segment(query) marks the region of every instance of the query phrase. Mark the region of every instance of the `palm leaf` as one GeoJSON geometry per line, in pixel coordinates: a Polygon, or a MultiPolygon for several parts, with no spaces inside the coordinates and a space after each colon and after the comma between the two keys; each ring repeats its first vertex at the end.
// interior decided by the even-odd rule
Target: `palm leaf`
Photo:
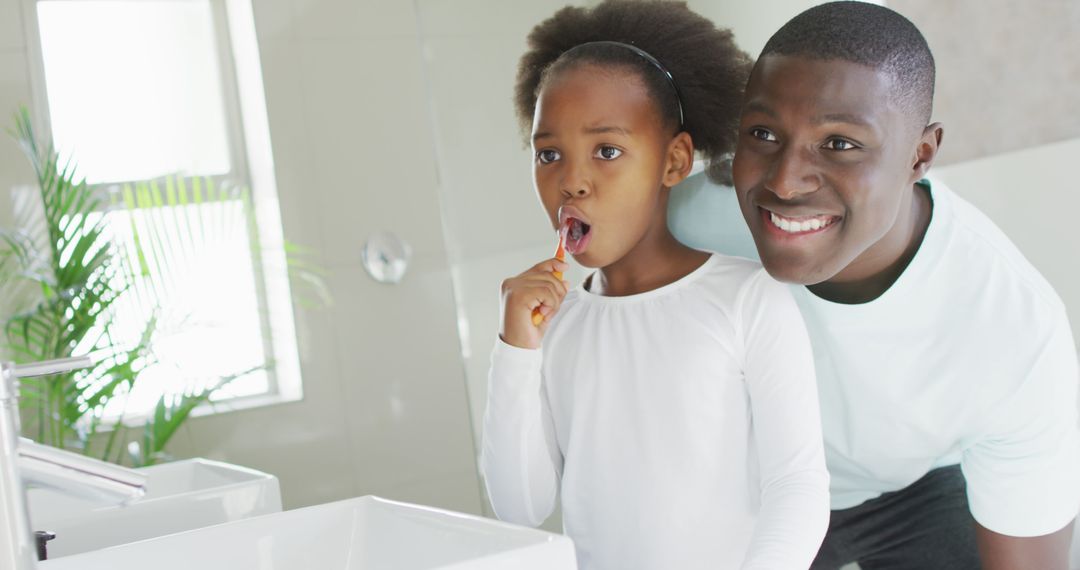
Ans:
{"type": "MultiPolygon", "coordinates": [[[[0,231],[0,298],[12,304],[1,307],[3,352],[21,363],[91,352],[98,362],[92,369],[25,382],[22,406],[27,413],[24,425],[44,442],[95,453],[108,460],[120,461],[127,430],[119,420],[104,420],[106,407],[126,413],[125,400],[145,368],[155,361],[151,340],[159,331],[182,330],[191,320],[184,312],[169,307],[161,301],[181,298],[188,292],[179,276],[194,274],[205,253],[220,244],[246,238],[255,272],[261,274],[261,252],[249,190],[220,184],[212,178],[167,177],[162,180],[128,184],[113,193],[110,211],[103,188],[92,187],[78,177],[74,160],[62,160],[51,143],[36,138],[28,112],[23,108],[16,117],[14,135],[33,167],[38,184],[32,200],[23,200],[24,209],[17,209],[20,231],[0,231]],[[120,338],[118,331],[131,330],[132,318],[144,329],[140,339],[120,338]],[[102,448],[93,446],[95,435],[105,428],[110,430],[102,448]],[[126,214],[126,224],[116,223],[126,214]]],[[[139,435],[143,451],[134,460],[142,463],[159,461],[170,439],[198,406],[211,403],[213,395],[239,377],[270,367],[264,363],[212,380],[202,388],[161,396],[139,435]]],[[[319,269],[305,262],[309,252],[287,246],[287,266],[293,279],[317,288],[320,299],[329,304],[319,269]]]]}
{"type": "Polygon", "coordinates": [[[63,162],[50,144],[40,144],[34,134],[28,112],[23,108],[16,118],[15,134],[37,175],[39,208],[23,208],[18,214],[23,231],[16,240],[7,232],[8,259],[18,259],[19,272],[8,269],[3,287],[4,296],[35,284],[39,298],[8,314],[3,327],[6,350],[19,362],[68,357],[77,351],[95,353],[101,360],[92,370],[27,381],[23,408],[32,412],[27,423],[33,426],[39,440],[55,445],[85,447],[86,436],[82,418],[103,406],[120,388],[134,382],[135,372],[126,358],[128,352],[139,353],[139,348],[122,349],[106,334],[111,325],[112,306],[123,294],[127,286],[116,279],[115,253],[107,237],[100,191],[77,178],[73,161],[63,162]]]}
{"type": "Polygon", "coordinates": [[[177,396],[163,395],[158,401],[151,419],[144,425],[141,449],[142,455],[140,465],[152,465],[162,458],[164,448],[196,408],[209,403],[212,396],[235,380],[264,368],[264,366],[257,366],[239,373],[220,378],[214,385],[200,390],[191,391],[177,396]]]}

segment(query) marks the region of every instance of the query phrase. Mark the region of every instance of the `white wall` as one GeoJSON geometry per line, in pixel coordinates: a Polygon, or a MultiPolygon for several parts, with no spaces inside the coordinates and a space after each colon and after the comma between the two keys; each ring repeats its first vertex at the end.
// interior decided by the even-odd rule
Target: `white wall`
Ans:
{"type": "MultiPolygon", "coordinates": [[[[757,58],[768,39],[791,18],[812,6],[823,3],[819,0],[770,0],[763,2],[751,2],[735,0],[686,0],[690,8],[714,21],[718,26],[733,29],[738,45],[753,58],[757,58]]],[[[871,0],[867,3],[882,5],[887,3],[883,0],[871,0]]]]}
{"type": "Polygon", "coordinates": [[[0,136],[0,190],[0,226],[9,226],[12,218],[12,209],[8,189],[16,185],[34,181],[32,170],[20,151],[5,130],[14,126],[14,115],[20,104],[28,104],[31,98],[29,74],[25,36],[22,25],[20,1],[15,0],[1,0],[0,5],[0,126],[4,127],[0,136]]]}
{"type": "Polygon", "coordinates": [[[498,318],[498,289],[500,281],[553,254],[556,240],[546,221],[531,183],[531,153],[523,144],[513,110],[512,93],[518,59],[525,49],[525,37],[530,28],[566,4],[566,0],[546,0],[521,4],[518,10],[506,11],[498,0],[417,0],[439,168],[439,179],[448,246],[452,261],[471,405],[477,439],[485,403],[488,355],[496,337],[498,318]]]}
{"type": "Polygon", "coordinates": [[[1075,112],[1080,96],[1080,25],[1080,2],[1073,0],[1045,0],[1034,2],[997,1],[977,2],[958,0],[891,0],[889,5],[912,20],[924,34],[934,55],[938,71],[934,107],[934,120],[944,122],[946,143],[937,160],[940,165],[1000,154],[1080,137],[1080,113],[1075,112]]]}
{"type": "MultiPolygon", "coordinates": [[[[468,512],[482,511],[451,283],[436,191],[437,179],[413,3],[396,0],[253,0],[285,238],[314,249],[330,273],[328,284],[337,303],[330,310],[295,311],[305,397],[301,402],[194,419],[169,450],[179,456],[205,456],[262,469],[279,476],[287,509],[368,493],[468,512]],[[374,283],[359,266],[359,250],[368,234],[381,229],[393,230],[412,244],[415,259],[403,283],[395,287],[374,283]]],[[[26,4],[19,0],[0,1],[0,125],[11,125],[7,117],[21,103],[32,104],[20,11],[26,4]]],[[[14,144],[0,140],[0,222],[11,218],[6,193],[14,183],[33,180],[14,144]]]]}

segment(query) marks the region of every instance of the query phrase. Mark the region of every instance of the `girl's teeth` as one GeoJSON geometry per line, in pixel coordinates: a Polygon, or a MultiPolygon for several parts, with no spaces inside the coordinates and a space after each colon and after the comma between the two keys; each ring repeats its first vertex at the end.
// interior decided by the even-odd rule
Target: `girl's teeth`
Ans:
{"type": "Polygon", "coordinates": [[[811,218],[803,221],[791,220],[781,217],[774,213],[770,212],[770,221],[777,227],[786,232],[795,233],[817,230],[829,225],[832,221],[826,217],[811,218]]]}

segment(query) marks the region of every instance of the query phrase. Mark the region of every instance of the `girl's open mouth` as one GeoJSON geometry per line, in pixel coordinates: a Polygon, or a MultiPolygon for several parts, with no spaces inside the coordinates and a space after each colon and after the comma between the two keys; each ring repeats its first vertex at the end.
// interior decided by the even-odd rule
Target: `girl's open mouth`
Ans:
{"type": "Polygon", "coordinates": [[[567,221],[566,251],[573,255],[577,255],[581,253],[586,249],[591,237],[591,226],[576,218],[570,217],[567,221]]]}

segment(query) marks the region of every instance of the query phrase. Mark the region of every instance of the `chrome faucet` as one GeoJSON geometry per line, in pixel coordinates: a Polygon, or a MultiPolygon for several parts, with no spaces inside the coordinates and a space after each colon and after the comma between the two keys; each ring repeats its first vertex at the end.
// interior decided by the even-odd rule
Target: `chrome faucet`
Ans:
{"type": "Polygon", "coordinates": [[[7,362],[0,363],[0,476],[0,568],[15,570],[33,570],[37,568],[37,549],[28,514],[24,483],[32,483],[56,488],[64,492],[80,495],[93,495],[124,503],[139,498],[144,494],[146,476],[136,471],[100,461],[78,454],[41,445],[19,437],[20,425],[18,402],[19,378],[57,374],[87,367],[94,364],[88,356],[20,365],[7,362]]]}

